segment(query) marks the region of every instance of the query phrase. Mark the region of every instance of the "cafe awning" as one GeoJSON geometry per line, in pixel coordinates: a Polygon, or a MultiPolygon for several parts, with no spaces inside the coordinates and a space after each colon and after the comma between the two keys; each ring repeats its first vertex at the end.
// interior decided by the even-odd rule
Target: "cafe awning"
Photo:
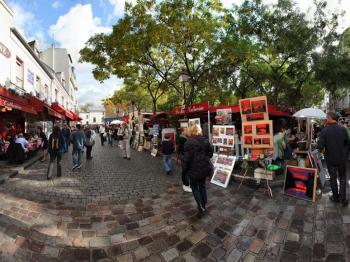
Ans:
{"type": "Polygon", "coordinates": [[[65,120],[65,116],[57,112],[38,98],[34,96],[29,96],[28,99],[31,105],[33,105],[33,106],[37,112],[44,112],[45,108],[46,110],[47,114],[54,117],[58,119],[65,120]]]}
{"type": "Polygon", "coordinates": [[[70,111],[72,114],[74,118],[74,121],[80,121],[83,119],[81,118],[75,113],[71,111],[70,111]]]}
{"type": "Polygon", "coordinates": [[[51,107],[56,111],[65,116],[70,120],[74,121],[75,120],[74,117],[73,113],[66,109],[64,107],[57,103],[52,103],[51,107]]]}
{"type": "Polygon", "coordinates": [[[17,110],[32,114],[37,114],[36,110],[30,105],[27,99],[14,94],[10,91],[2,87],[0,87],[0,106],[10,111],[11,110],[17,110]]]}
{"type": "Polygon", "coordinates": [[[46,106],[47,112],[48,114],[58,119],[64,120],[66,119],[65,116],[57,112],[48,106],[46,106]]]}

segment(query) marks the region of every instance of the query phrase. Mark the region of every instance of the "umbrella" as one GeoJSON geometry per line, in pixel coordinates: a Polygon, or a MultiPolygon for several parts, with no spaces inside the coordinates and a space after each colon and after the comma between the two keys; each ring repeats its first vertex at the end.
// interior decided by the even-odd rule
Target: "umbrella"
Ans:
{"type": "Polygon", "coordinates": [[[124,121],[119,120],[115,119],[117,120],[113,120],[110,124],[114,125],[118,125],[124,123],[124,121]]]}
{"type": "Polygon", "coordinates": [[[326,119],[326,114],[321,110],[317,108],[306,108],[301,110],[300,110],[293,115],[294,117],[298,118],[302,118],[319,119],[326,119]]]}

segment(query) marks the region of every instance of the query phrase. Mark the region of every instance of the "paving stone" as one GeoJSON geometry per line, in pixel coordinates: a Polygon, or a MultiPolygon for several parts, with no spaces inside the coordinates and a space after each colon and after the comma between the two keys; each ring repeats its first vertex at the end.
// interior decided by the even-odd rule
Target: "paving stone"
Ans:
{"type": "Polygon", "coordinates": [[[224,239],[227,234],[227,233],[219,228],[216,228],[213,233],[219,238],[222,239],[224,239]]]}
{"type": "Polygon", "coordinates": [[[89,260],[90,260],[90,250],[86,249],[75,249],[74,252],[74,257],[76,261],[89,260]]]}
{"type": "Polygon", "coordinates": [[[342,219],[344,224],[349,224],[350,222],[350,215],[343,215],[342,219]]]}
{"type": "Polygon", "coordinates": [[[313,249],[313,257],[316,259],[321,259],[325,257],[325,248],[323,244],[322,244],[316,243],[318,244],[314,244],[313,249]]]}
{"type": "Polygon", "coordinates": [[[293,262],[297,261],[297,256],[298,255],[285,252],[282,252],[280,259],[280,262],[293,262]]]}
{"type": "Polygon", "coordinates": [[[150,236],[146,236],[144,237],[143,237],[138,240],[140,245],[146,245],[154,241],[153,240],[150,236]]]}
{"type": "Polygon", "coordinates": [[[291,253],[295,253],[298,252],[301,245],[300,242],[292,241],[288,241],[285,243],[284,250],[291,253]]]}
{"type": "Polygon", "coordinates": [[[252,239],[247,237],[239,237],[237,240],[236,245],[237,249],[241,251],[246,251],[250,246],[252,242],[252,239]]]}
{"type": "Polygon", "coordinates": [[[89,241],[90,247],[94,248],[94,247],[98,248],[99,247],[105,247],[110,246],[111,242],[111,238],[109,237],[97,237],[95,238],[94,238],[89,241]]]}
{"type": "Polygon", "coordinates": [[[132,255],[133,254],[122,254],[124,255],[117,256],[117,261],[120,262],[132,262],[134,261],[132,255]]]}
{"type": "MultiPolygon", "coordinates": [[[[211,236],[207,236],[205,239],[206,243],[213,247],[216,247],[218,245],[219,241],[216,237],[211,236]]],[[[349,239],[350,241],[350,238],[349,239]]]]}
{"type": "Polygon", "coordinates": [[[197,262],[198,260],[189,253],[185,254],[183,258],[184,258],[186,262],[197,262]]]}
{"type": "Polygon", "coordinates": [[[218,248],[217,248],[212,252],[211,256],[217,260],[218,261],[219,261],[225,256],[226,252],[226,250],[220,247],[218,248]]]}
{"type": "Polygon", "coordinates": [[[227,236],[223,242],[223,247],[227,250],[225,251],[230,252],[233,248],[235,244],[236,238],[237,237],[232,236],[228,236],[228,238],[227,236]]]}
{"type": "Polygon", "coordinates": [[[121,243],[127,240],[124,234],[122,233],[120,234],[112,235],[110,239],[111,239],[111,243],[114,244],[121,243]]]}
{"type": "Polygon", "coordinates": [[[238,251],[240,250],[234,249],[228,256],[226,259],[227,262],[236,262],[240,261],[240,260],[242,256],[242,252],[238,251]]]}
{"type": "Polygon", "coordinates": [[[291,241],[298,242],[300,239],[300,235],[296,233],[290,232],[288,232],[287,235],[286,239],[287,241],[291,241]]]}
{"type": "Polygon", "coordinates": [[[172,261],[179,256],[179,252],[174,248],[172,248],[166,251],[161,253],[161,255],[166,262],[168,262],[172,261]]]}
{"type": "Polygon", "coordinates": [[[139,261],[146,258],[150,256],[150,255],[149,251],[145,248],[143,247],[141,247],[137,249],[134,252],[134,253],[136,261],[139,261]]]}
{"type": "Polygon", "coordinates": [[[192,255],[200,259],[204,259],[208,257],[212,250],[209,246],[204,243],[200,243],[200,244],[194,247],[192,251],[192,255]]]}
{"type": "Polygon", "coordinates": [[[256,254],[258,254],[260,252],[264,245],[264,242],[263,241],[258,239],[254,239],[251,243],[249,249],[252,252],[256,254]]]}
{"type": "Polygon", "coordinates": [[[329,242],[331,243],[326,243],[326,251],[329,255],[330,253],[343,254],[345,252],[345,248],[342,242],[336,243],[329,242]]]}
{"type": "Polygon", "coordinates": [[[190,241],[194,244],[196,244],[204,239],[207,235],[208,234],[203,231],[199,231],[195,233],[190,237],[190,241]]]}
{"type": "Polygon", "coordinates": [[[311,261],[312,257],[312,249],[310,247],[306,246],[302,246],[299,250],[298,254],[299,260],[304,261],[306,262],[311,261]]]}
{"type": "Polygon", "coordinates": [[[187,240],[183,240],[182,242],[178,244],[176,248],[177,248],[179,252],[184,252],[190,249],[193,245],[193,243],[187,240]]]}
{"type": "Polygon", "coordinates": [[[96,249],[92,250],[92,258],[95,262],[95,260],[99,260],[104,259],[108,257],[106,251],[103,249],[96,249]]]}
{"type": "Polygon", "coordinates": [[[257,258],[257,256],[256,258],[253,254],[247,253],[249,254],[246,254],[242,260],[242,262],[255,262],[257,258]]]}

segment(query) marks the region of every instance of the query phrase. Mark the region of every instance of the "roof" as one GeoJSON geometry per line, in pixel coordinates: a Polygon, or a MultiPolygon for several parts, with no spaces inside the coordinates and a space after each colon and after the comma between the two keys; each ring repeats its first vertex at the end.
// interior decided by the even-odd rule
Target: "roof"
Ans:
{"type": "Polygon", "coordinates": [[[49,71],[45,66],[44,64],[38,57],[34,52],[33,50],[26,41],[16,28],[12,27],[11,30],[14,34],[19,40],[22,44],[32,56],[45,72],[50,78],[51,79],[53,79],[53,77],[51,73],[49,71]]]}

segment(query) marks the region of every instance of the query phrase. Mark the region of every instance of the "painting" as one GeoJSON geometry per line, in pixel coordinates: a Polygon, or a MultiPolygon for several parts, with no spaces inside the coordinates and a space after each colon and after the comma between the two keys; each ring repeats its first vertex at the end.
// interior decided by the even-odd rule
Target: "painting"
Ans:
{"type": "Polygon", "coordinates": [[[234,136],[234,133],[235,129],[230,127],[227,127],[226,130],[226,136],[234,136]]]}
{"type": "Polygon", "coordinates": [[[253,128],[252,130],[252,125],[250,124],[246,125],[243,125],[244,134],[252,134],[253,128]]]}
{"type": "Polygon", "coordinates": [[[196,125],[200,127],[200,118],[192,118],[194,119],[189,119],[188,124],[189,128],[194,125],[196,125]]]}
{"type": "Polygon", "coordinates": [[[224,147],[234,147],[234,143],[235,127],[234,125],[228,125],[224,126],[218,125],[214,125],[213,128],[212,144],[215,146],[224,147]]]}
{"type": "Polygon", "coordinates": [[[215,121],[216,119],[216,124],[223,125],[229,125],[231,123],[232,119],[232,112],[231,108],[226,108],[228,109],[218,109],[216,110],[216,114],[215,121]]]}
{"type": "Polygon", "coordinates": [[[269,120],[268,111],[267,99],[266,96],[259,96],[261,97],[256,97],[245,99],[240,99],[239,101],[239,105],[241,116],[242,123],[256,121],[265,120],[269,120]]]}
{"type": "Polygon", "coordinates": [[[214,126],[213,128],[212,135],[214,137],[219,137],[220,133],[220,128],[218,126],[214,126]]]}
{"type": "Polygon", "coordinates": [[[321,155],[319,154],[318,150],[315,150],[311,152],[309,150],[308,155],[310,159],[311,167],[313,168],[317,168],[318,172],[318,176],[320,180],[320,184],[322,188],[324,188],[326,180],[327,172],[323,166],[322,161],[321,155]]]}
{"type": "Polygon", "coordinates": [[[286,169],[284,189],[284,194],[291,196],[301,199],[309,201],[315,201],[316,193],[317,173],[317,169],[308,168],[304,168],[293,166],[287,166],[286,169]]]}
{"type": "Polygon", "coordinates": [[[252,145],[253,143],[253,137],[251,136],[245,136],[244,139],[244,144],[247,145],[252,145]]]}
{"type": "Polygon", "coordinates": [[[248,148],[273,148],[272,122],[271,120],[262,120],[264,121],[248,122],[244,123],[242,129],[243,127],[243,136],[249,138],[243,140],[243,147],[248,148]]]}
{"type": "Polygon", "coordinates": [[[261,124],[256,124],[256,134],[259,135],[269,135],[270,133],[270,125],[268,123],[265,123],[261,124]]]}
{"type": "Polygon", "coordinates": [[[229,180],[231,176],[231,172],[228,171],[224,169],[216,169],[212,178],[211,183],[218,185],[222,187],[226,188],[229,182],[229,180]]]}

